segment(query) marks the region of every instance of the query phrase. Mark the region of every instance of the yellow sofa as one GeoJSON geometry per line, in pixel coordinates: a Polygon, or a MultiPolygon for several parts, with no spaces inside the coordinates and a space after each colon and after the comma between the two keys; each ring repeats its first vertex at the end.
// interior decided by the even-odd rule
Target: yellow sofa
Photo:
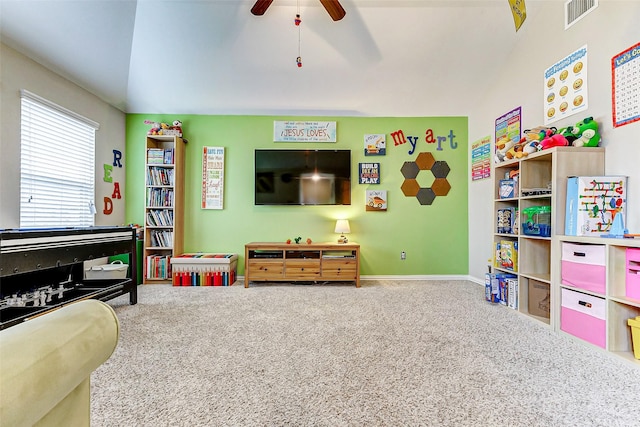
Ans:
{"type": "Polygon", "coordinates": [[[0,331],[0,425],[13,427],[24,426],[90,426],[90,374],[111,356],[117,345],[119,333],[119,324],[115,313],[109,305],[96,300],[85,300],[64,307],[39,317],[0,331]]]}

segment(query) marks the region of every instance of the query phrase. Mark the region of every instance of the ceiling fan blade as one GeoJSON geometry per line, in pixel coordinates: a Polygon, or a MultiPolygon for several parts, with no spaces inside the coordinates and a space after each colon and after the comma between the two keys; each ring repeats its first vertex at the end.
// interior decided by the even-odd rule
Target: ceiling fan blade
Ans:
{"type": "Polygon", "coordinates": [[[328,13],[334,21],[338,21],[342,19],[346,13],[344,9],[340,4],[339,0],[320,0],[320,1],[328,13]]]}
{"type": "Polygon", "coordinates": [[[252,6],[251,13],[254,15],[258,16],[262,16],[266,11],[273,1],[274,0],[257,0],[253,7],[252,6]]]}

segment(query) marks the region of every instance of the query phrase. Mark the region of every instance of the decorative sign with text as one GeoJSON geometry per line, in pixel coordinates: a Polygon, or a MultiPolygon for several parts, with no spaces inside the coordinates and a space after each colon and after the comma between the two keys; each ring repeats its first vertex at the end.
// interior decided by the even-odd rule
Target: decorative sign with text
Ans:
{"type": "Polygon", "coordinates": [[[359,163],[359,184],[380,184],[380,163],[359,163]]]}
{"type": "Polygon", "coordinates": [[[274,121],[274,142],[336,142],[336,122],[304,121],[274,121]]]}
{"type": "Polygon", "coordinates": [[[202,180],[202,196],[201,205],[202,209],[223,209],[224,191],[224,147],[203,147],[202,180]]]}

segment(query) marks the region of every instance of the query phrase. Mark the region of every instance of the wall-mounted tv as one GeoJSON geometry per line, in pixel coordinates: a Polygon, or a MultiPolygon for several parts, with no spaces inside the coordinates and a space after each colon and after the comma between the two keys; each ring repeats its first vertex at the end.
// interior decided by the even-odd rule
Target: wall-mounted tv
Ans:
{"type": "Polygon", "coordinates": [[[255,205],[351,205],[351,150],[309,149],[255,149],[255,205]]]}

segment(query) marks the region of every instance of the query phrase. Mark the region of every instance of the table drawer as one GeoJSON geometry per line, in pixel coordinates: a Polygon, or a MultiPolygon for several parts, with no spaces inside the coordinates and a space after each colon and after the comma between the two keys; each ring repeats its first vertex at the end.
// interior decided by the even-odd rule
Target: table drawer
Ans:
{"type": "Polygon", "coordinates": [[[351,260],[323,260],[322,267],[322,278],[335,279],[354,280],[356,278],[357,264],[355,259],[351,260]]]}
{"type": "Polygon", "coordinates": [[[306,279],[312,280],[317,279],[320,275],[320,264],[319,260],[287,260],[284,274],[285,278],[306,279]]]}
{"type": "Polygon", "coordinates": [[[249,272],[249,276],[251,280],[268,279],[275,279],[283,277],[284,265],[283,261],[255,261],[253,260],[249,262],[248,268],[249,272]]]}

